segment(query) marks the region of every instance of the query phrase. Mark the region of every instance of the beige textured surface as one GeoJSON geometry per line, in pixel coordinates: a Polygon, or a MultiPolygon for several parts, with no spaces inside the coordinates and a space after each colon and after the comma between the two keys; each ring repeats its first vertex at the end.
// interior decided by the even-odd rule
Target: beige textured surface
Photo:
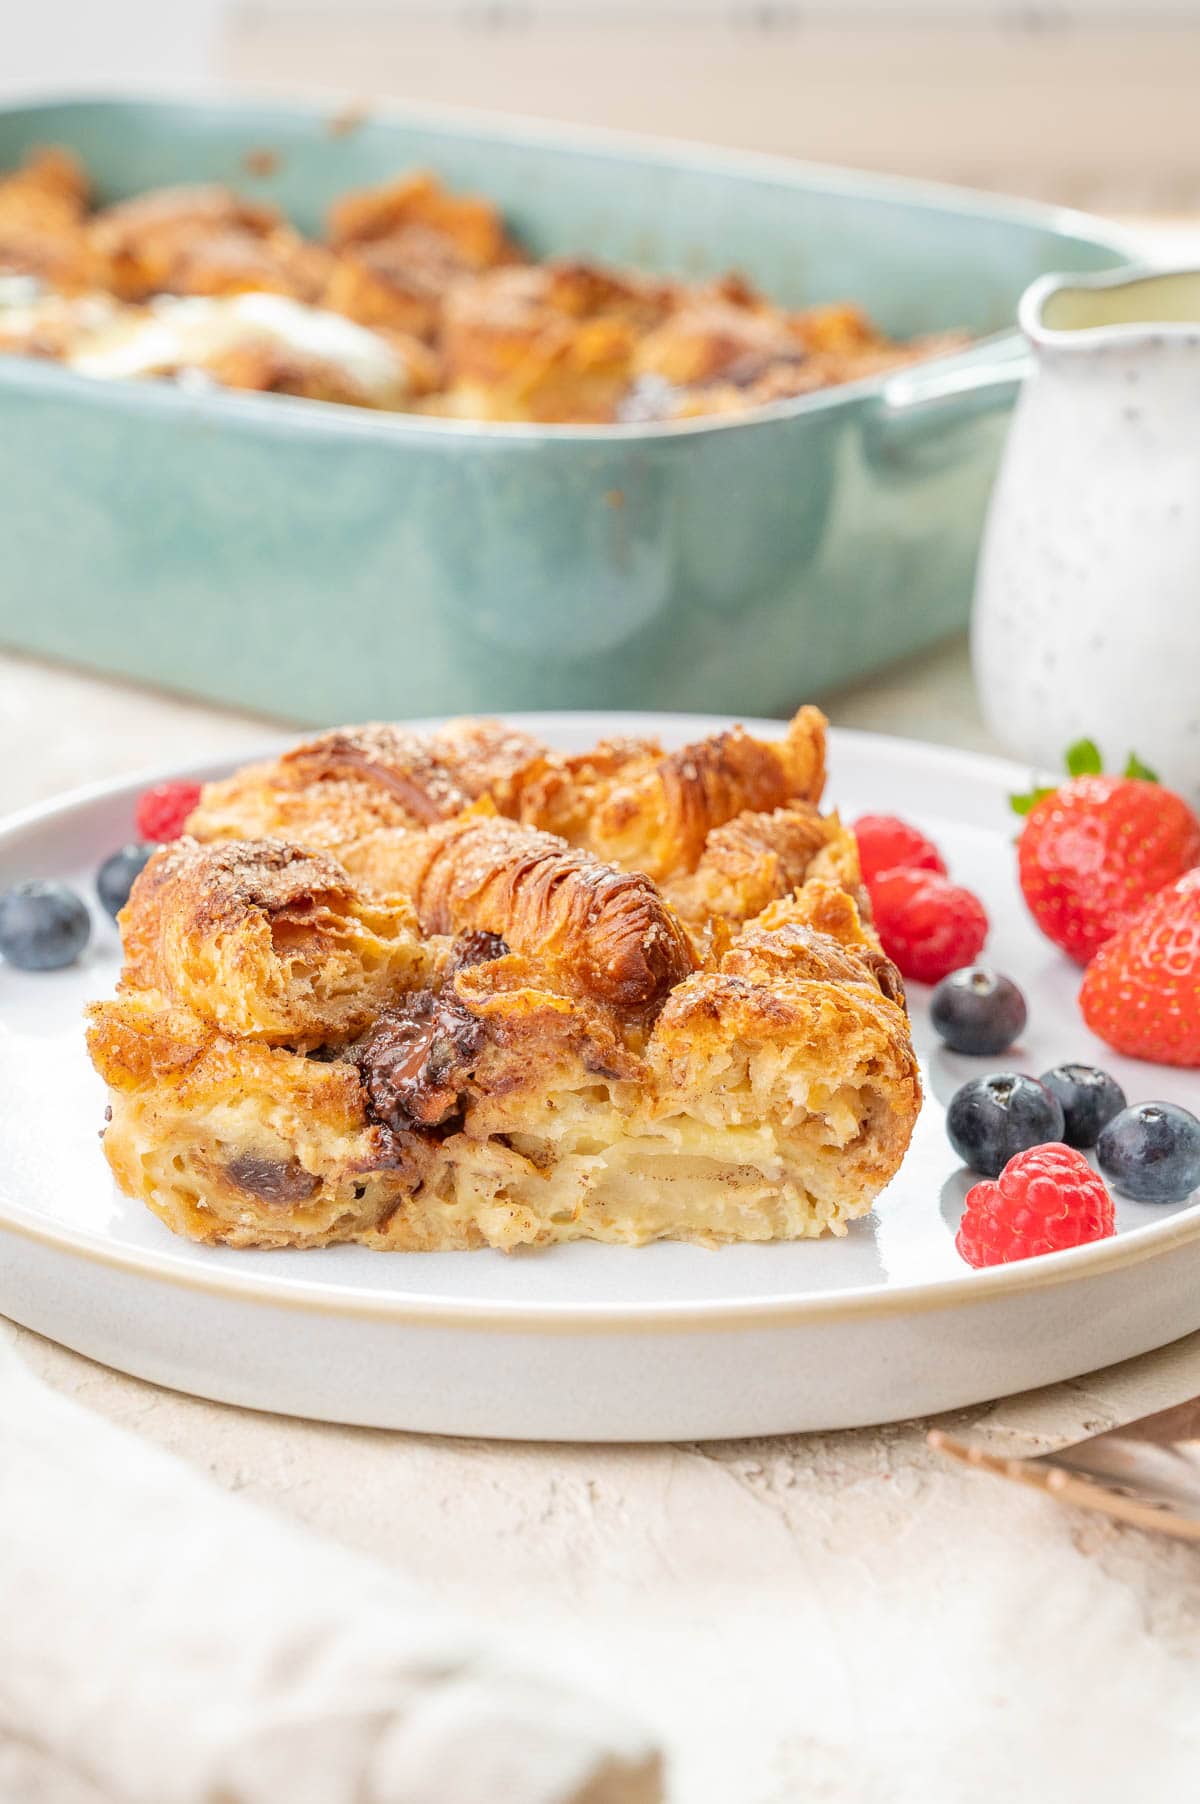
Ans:
{"type": "MultiPolygon", "coordinates": [[[[351,1430],[253,1415],[159,1391],[22,1333],[16,1339],[29,1365],[52,1385],[245,1492],[410,1575],[437,1596],[532,1640],[572,1669],[603,1671],[611,1696],[637,1705],[666,1736],[673,1758],[672,1804],[978,1804],[1001,1797],[1062,1804],[1192,1796],[1200,1763],[1200,1723],[1193,1705],[1200,1665],[1200,1553],[1062,1510],[1049,1500],[939,1463],[916,1426],[703,1447],[574,1448],[487,1444],[351,1430]]],[[[245,751],[269,727],[10,657],[0,659],[0,812],[70,784],[157,762],[245,751]]],[[[1179,1347],[1090,1379],[975,1412],[981,1434],[1006,1453],[1044,1447],[1200,1392],[1200,1335],[1179,1347]]],[[[835,700],[835,721],[985,747],[957,646],[835,700]]]]}
{"type": "Polygon", "coordinates": [[[1198,191],[1193,149],[1194,72],[1200,35],[1188,0],[1064,0],[1040,7],[1006,0],[692,0],[526,0],[519,5],[358,4],[350,31],[335,6],[268,0],[231,9],[215,61],[222,78],[257,84],[345,90],[357,96],[504,109],[559,120],[685,137],[1029,194],[1087,207],[1180,208],[1194,203],[1198,191]]]}

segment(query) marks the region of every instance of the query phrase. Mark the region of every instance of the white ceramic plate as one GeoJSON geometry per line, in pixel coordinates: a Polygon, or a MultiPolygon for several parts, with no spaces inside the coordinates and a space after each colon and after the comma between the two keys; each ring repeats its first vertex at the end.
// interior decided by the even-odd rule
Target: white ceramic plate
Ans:
{"type": "MultiPolygon", "coordinates": [[[[84,1055],[79,1011],[116,980],[117,932],[98,911],[94,945],[83,965],[39,976],[0,968],[0,1088],[3,1134],[0,1186],[0,1311],[116,1368],[222,1401],[343,1422],[480,1436],[590,1440],[694,1439],[852,1426],[938,1411],[1065,1378],[1163,1344],[1200,1326],[1200,1202],[1168,1209],[1119,1201],[1116,1239],[991,1272],[968,1271],[952,1243],[967,1182],[943,1135],[943,1106],[959,1083],[990,1066],[937,1050],[927,1024],[927,992],[913,985],[912,1012],[929,1094],[908,1159],[870,1217],[839,1240],[709,1250],[666,1243],[634,1250],[580,1243],[527,1253],[381,1254],[350,1246],[304,1252],[252,1252],[191,1246],[114,1190],[97,1143],[105,1096],[84,1055]]],[[[866,810],[903,813],[934,834],[957,877],[983,896],[994,924],[987,955],[1026,989],[1032,1016],[1022,1044],[1002,1062],[1035,1073],[1067,1058],[1107,1064],[1135,1101],[1160,1097],[1200,1108],[1200,1077],[1116,1059],[1084,1029],[1074,1002],[1079,973],[1031,927],[1016,887],[1008,793],[1027,778],[1016,766],[877,736],[833,733],[829,798],[851,818],[866,810]]],[[[133,783],[101,788],[26,814],[0,830],[0,886],[28,876],[62,876],[90,896],[94,866],[132,832],[133,783]]],[[[523,716],[523,724],[567,750],[604,734],[655,732],[674,744],[726,724],[704,716],[523,716]]]]}

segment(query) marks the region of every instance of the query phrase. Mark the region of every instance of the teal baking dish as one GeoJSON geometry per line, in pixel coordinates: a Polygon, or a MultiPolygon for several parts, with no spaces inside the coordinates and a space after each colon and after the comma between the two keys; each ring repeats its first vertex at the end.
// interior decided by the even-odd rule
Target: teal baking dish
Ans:
{"type": "Polygon", "coordinates": [[[542,707],[641,707],[771,714],[934,641],[966,620],[982,515],[1019,369],[1012,323],[1019,293],[1043,271],[1105,268],[1124,259],[1118,241],[1082,216],[780,160],[476,117],[388,112],[341,131],[330,106],[70,99],[0,109],[0,167],[38,143],[62,142],[82,154],[106,202],[158,183],[219,179],[273,199],[311,230],[335,194],[420,164],[499,203],[520,237],[538,254],[576,252],[687,275],[735,267],[790,305],[853,297],[899,336],[962,325],[981,343],[890,379],[859,382],[735,419],[614,428],[489,425],[384,415],[283,397],[191,392],[167,385],[98,382],[34,361],[0,358],[0,637],[10,645],[303,721],[542,707]]]}

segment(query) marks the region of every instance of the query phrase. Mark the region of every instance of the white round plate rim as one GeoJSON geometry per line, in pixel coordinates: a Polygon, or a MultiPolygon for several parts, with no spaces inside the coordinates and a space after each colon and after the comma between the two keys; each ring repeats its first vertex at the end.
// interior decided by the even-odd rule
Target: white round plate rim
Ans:
{"type": "MultiPolygon", "coordinates": [[[[897,1282],[749,1298],[708,1298],[683,1302],[546,1302],[463,1299],[358,1287],[253,1272],[215,1272],[189,1264],[186,1254],[116,1245],[82,1228],[58,1226],[37,1211],[0,1195],[0,1227],[56,1251],[189,1290],[314,1313],[493,1331],[583,1333],[637,1329],[678,1332],[923,1313],[1085,1280],[1162,1256],[1200,1237],[1200,1202],[1104,1241],[1011,1264],[918,1282],[897,1282]]],[[[999,757],[890,735],[831,727],[831,763],[840,749],[902,762],[918,776],[932,768],[946,775],[1016,791],[1029,786],[1030,769],[999,757]]],[[[504,720],[553,743],[559,734],[701,736],[730,727],[735,716],[639,711],[542,711],[504,713],[504,720]]],[[[80,787],[0,820],[0,855],[20,835],[102,802],[136,794],[151,782],[217,777],[252,760],[243,756],[154,768],[80,787]]],[[[770,738],[781,734],[786,721],[739,715],[748,730],[770,738]]],[[[295,739],[295,733],[265,740],[258,757],[270,757],[295,739]]],[[[420,731],[438,726],[445,715],[399,723],[420,731]]]]}

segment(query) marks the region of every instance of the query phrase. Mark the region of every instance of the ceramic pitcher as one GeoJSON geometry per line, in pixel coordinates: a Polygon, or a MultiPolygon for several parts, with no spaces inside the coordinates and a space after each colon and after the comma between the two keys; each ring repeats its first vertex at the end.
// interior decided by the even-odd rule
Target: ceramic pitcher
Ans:
{"type": "Polygon", "coordinates": [[[1019,316],[1031,357],[992,500],[981,549],[973,627],[973,659],[982,706],[991,727],[1017,757],[1058,771],[1065,746],[1083,736],[1096,740],[1113,769],[1133,750],[1167,782],[1200,804],[1200,269],[1152,274],[1127,270],[1098,276],[1046,277],[1026,291],[1019,316]]]}

